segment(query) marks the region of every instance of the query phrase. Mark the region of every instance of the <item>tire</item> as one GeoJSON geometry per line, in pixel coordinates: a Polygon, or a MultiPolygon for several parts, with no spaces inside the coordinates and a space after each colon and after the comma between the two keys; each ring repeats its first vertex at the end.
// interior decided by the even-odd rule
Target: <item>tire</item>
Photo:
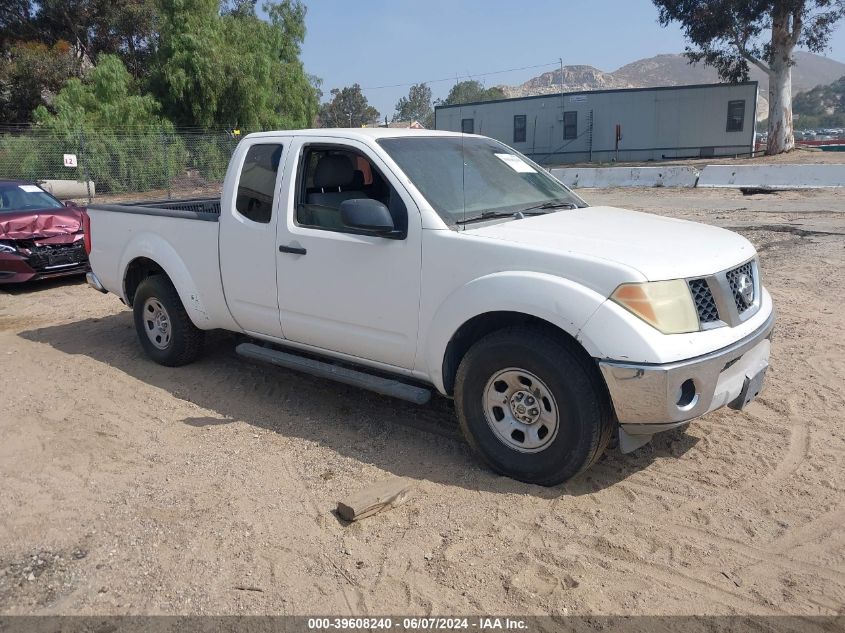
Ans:
{"type": "Polygon", "coordinates": [[[459,422],[468,442],[490,468],[499,473],[524,482],[548,486],[560,484],[591,466],[601,456],[611,438],[615,420],[605,386],[592,361],[580,350],[560,337],[537,327],[514,327],[491,333],[476,343],[463,358],[456,375],[455,398],[459,422]]]}
{"type": "Polygon", "coordinates": [[[204,333],[193,324],[188,316],[176,290],[168,278],[162,275],[153,275],[143,280],[137,289],[133,301],[134,322],[141,345],[150,358],[161,365],[173,367],[189,364],[198,358],[203,349],[204,333]]]}

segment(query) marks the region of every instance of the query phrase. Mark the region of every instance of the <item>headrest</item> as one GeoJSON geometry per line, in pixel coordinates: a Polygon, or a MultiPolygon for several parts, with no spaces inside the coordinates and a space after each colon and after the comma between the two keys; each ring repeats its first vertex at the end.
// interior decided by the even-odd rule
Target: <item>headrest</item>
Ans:
{"type": "Polygon", "coordinates": [[[353,176],[353,167],[351,161],[346,155],[338,154],[328,154],[320,158],[317,164],[314,177],[314,183],[315,187],[324,188],[328,187],[330,188],[347,186],[352,182],[353,176]]]}

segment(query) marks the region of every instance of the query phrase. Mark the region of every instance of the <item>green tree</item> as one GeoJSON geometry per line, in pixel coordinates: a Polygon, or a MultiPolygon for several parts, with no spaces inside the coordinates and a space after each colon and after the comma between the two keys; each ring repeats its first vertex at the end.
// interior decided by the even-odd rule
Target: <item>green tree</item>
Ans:
{"type": "Polygon", "coordinates": [[[154,0],[4,0],[8,5],[8,11],[0,11],[6,17],[0,17],[0,47],[8,49],[13,41],[33,41],[52,46],[61,41],[70,42],[80,57],[96,63],[99,54],[118,54],[136,77],[144,74],[147,65],[152,37],[155,12],[154,0]]]}
{"type": "Polygon", "coordinates": [[[220,14],[218,0],[159,0],[159,30],[156,73],[152,84],[168,115],[178,124],[208,127],[224,124],[250,128],[283,128],[308,126],[318,107],[316,92],[304,70],[299,57],[305,33],[305,6],[295,0],[285,0],[265,5],[270,21],[259,20],[248,3],[241,3],[232,11],[220,14]]]}
{"type": "Polygon", "coordinates": [[[148,73],[155,9],[154,0],[0,0],[0,122],[30,122],[35,106],[49,104],[50,99],[70,77],[78,77],[103,54],[118,54],[136,78],[148,73]]]}
{"type": "Polygon", "coordinates": [[[69,44],[61,40],[52,46],[37,42],[25,42],[12,45],[5,56],[0,62],[0,123],[26,123],[31,121],[33,111],[40,105],[48,104],[55,94],[59,92],[67,79],[78,74],[80,65],[69,44]]]}
{"type": "Polygon", "coordinates": [[[467,80],[455,83],[445,99],[438,101],[438,105],[454,105],[475,102],[491,101],[505,98],[505,94],[500,87],[493,87],[486,89],[478,80],[467,80]]]}
{"type": "Polygon", "coordinates": [[[83,126],[94,128],[124,128],[146,126],[160,127],[167,122],[159,115],[160,105],[151,95],[140,93],[136,82],[118,57],[113,55],[102,55],[99,62],[83,79],[71,78],[56,96],[49,110],[43,105],[36,108],[34,115],[37,126],[55,131],[77,131],[83,126]]]}
{"type": "Polygon", "coordinates": [[[380,113],[373,107],[369,105],[367,99],[364,95],[359,84],[355,83],[353,86],[340,89],[332,89],[330,93],[332,100],[320,106],[319,117],[321,127],[359,127],[375,123],[380,117],[380,113]]]}
{"type": "Polygon", "coordinates": [[[256,10],[257,0],[221,0],[220,5],[220,10],[221,14],[229,14],[241,16],[252,16],[256,15],[256,10]]]}
{"type": "Polygon", "coordinates": [[[173,135],[173,125],[160,115],[160,104],[150,95],[141,93],[135,80],[116,55],[101,55],[99,63],[82,79],[71,78],[54,99],[49,110],[43,105],[35,109],[34,117],[39,135],[30,139],[38,144],[39,156],[50,165],[60,165],[62,153],[81,153],[88,174],[97,184],[98,189],[109,191],[144,191],[166,186],[170,178],[182,169],[187,157],[181,141],[173,135]]]}
{"type": "Polygon", "coordinates": [[[3,0],[0,4],[0,53],[8,51],[9,47],[16,42],[31,40],[35,39],[36,30],[33,25],[34,12],[37,8],[32,0],[3,0]]]}
{"type": "Polygon", "coordinates": [[[659,22],[665,26],[678,21],[691,45],[685,53],[692,63],[702,61],[714,67],[725,81],[748,80],[750,64],[754,64],[769,76],[768,154],[776,154],[791,150],[794,146],[791,82],[794,49],[799,46],[816,53],[823,51],[836,24],[845,14],[845,0],[653,0],[659,12],[659,22]]]}
{"type": "Polygon", "coordinates": [[[401,97],[396,105],[394,119],[402,121],[418,121],[426,127],[431,127],[433,119],[432,96],[432,90],[424,83],[412,85],[407,97],[401,97]]]}

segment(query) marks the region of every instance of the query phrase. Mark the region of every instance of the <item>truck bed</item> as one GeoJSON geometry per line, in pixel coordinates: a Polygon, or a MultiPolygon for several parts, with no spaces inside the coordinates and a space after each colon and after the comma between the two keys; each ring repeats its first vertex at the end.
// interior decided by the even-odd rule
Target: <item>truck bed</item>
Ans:
{"type": "Polygon", "coordinates": [[[190,317],[198,327],[206,329],[216,328],[237,329],[230,316],[223,296],[218,249],[218,237],[221,201],[215,198],[148,201],[117,204],[93,204],[86,209],[90,218],[91,248],[89,258],[92,267],[104,288],[131,303],[130,297],[125,295],[127,267],[134,261],[141,259],[151,260],[164,269],[177,290],[190,317]]]}
{"type": "Polygon", "coordinates": [[[115,212],[181,218],[215,222],[219,221],[220,211],[220,198],[191,198],[187,199],[144,201],[115,204],[91,204],[88,209],[97,209],[115,212]]]}

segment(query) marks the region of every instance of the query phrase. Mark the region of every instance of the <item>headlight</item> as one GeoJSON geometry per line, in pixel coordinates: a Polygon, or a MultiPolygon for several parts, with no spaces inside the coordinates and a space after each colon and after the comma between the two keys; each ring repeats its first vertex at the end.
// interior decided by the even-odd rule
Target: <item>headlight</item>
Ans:
{"type": "Polygon", "coordinates": [[[0,242],[0,252],[5,253],[18,253],[17,248],[13,244],[2,242],[0,242]]]}
{"type": "Polygon", "coordinates": [[[697,312],[687,282],[683,280],[670,280],[666,281],[622,284],[611,294],[611,299],[635,315],[665,334],[687,333],[700,330],[697,312]]]}

